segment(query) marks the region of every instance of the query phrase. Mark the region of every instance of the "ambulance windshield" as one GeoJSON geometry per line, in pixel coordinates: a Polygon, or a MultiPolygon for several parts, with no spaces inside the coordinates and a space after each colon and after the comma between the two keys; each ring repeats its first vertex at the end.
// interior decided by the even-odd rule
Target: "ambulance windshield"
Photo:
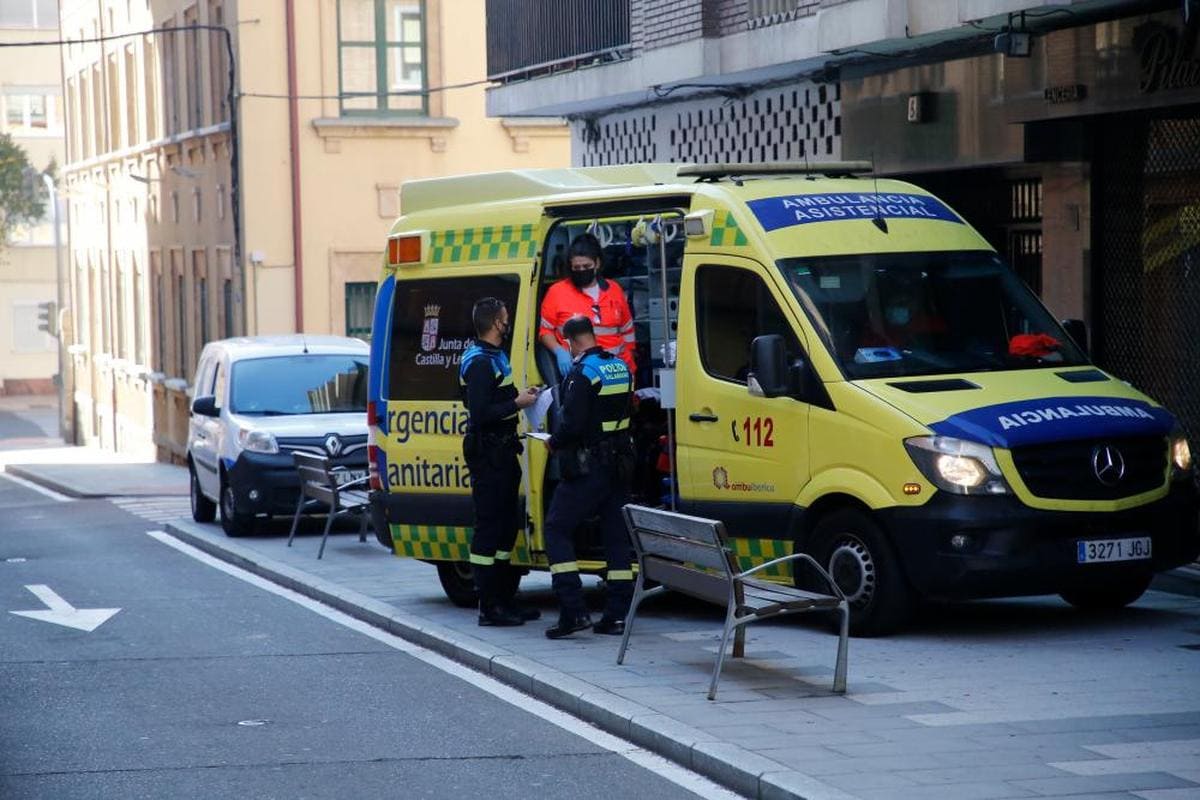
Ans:
{"type": "Polygon", "coordinates": [[[1088,359],[1015,273],[990,251],[957,252],[885,253],[780,260],[780,269],[848,378],[858,379],[1081,365],[1088,359]]]}

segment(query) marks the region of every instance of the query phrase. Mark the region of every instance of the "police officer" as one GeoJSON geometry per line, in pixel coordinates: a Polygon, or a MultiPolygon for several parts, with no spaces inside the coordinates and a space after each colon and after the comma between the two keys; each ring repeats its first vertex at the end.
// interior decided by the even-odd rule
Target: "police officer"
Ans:
{"type": "Polygon", "coordinates": [[[585,518],[599,513],[607,560],[605,611],[593,630],[599,634],[621,635],[632,594],[631,548],[621,509],[628,499],[634,459],[633,445],[629,433],[633,376],[624,361],[598,344],[591,319],[582,315],[567,320],[563,330],[575,360],[559,391],[560,423],[548,442],[559,462],[562,478],[554,493],[544,529],[553,587],[560,603],[560,621],[546,631],[547,638],[558,639],[593,626],[585,605],[573,542],[574,531],[585,518]]]}
{"type": "Polygon", "coordinates": [[[475,303],[472,314],[477,339],[465,350],[459,370],[460,386],[469,417],[463,450],[470,473],[475,522],[470,552],[470,561],[479,597],[479,626],[514,626],[539,617],[541,612],[517,606],[514,599],[520,576],[509,562],[520,522],[518,517],[521,470],[518,457],[522,449],[517,437],[518,410],[534,404],[538,393],[534,387],[520,393],[513,384],[510,362],[502,347],[509,329],[509,313],[502,301],[488,296],[475,303]]]}

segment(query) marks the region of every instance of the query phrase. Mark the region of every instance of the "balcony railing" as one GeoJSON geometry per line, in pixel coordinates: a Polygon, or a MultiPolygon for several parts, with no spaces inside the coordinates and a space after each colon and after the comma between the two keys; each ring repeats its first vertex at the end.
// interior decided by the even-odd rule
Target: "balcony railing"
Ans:
{"type": "Polygon", "coordinates": [[[630,0],[487,0],[487,66],[489,79],[505,81],[619,58],[630,46],[630,0]]]}

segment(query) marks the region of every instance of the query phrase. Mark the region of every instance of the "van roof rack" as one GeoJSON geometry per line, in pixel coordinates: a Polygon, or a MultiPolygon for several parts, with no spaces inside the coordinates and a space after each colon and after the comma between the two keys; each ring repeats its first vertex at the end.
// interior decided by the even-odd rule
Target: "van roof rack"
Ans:
{"type": "Polygon", "coordinates": [[[711,181],[734,176],[817,174],[831,177],[855,175],[873,172],[873,164],[867,161],[828,161],[824,162],[790,162],[703,164],[681,166],[676,174],[680,177],[693,177],[698,179],[711,181]]]}

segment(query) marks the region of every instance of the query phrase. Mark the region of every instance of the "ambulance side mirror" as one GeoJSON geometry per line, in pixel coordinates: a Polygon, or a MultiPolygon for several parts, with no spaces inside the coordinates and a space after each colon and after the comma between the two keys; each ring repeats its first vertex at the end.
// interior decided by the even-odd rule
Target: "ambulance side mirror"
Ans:
{"type": "Polygon", "coordinates": [[[754,337],[751,344],[750,366],[747,382],[749,391],[753,395],[767,397],[776,397],[790,395],[798,388],[794,384],[793,374],[787,363],[785,343],[783,337],[777,334],[754,337]]]}
{"type": "Polygon", "coordinates": [[[1079,319],[1069,319],[1061,321],[1061,323],[1066,332],[1077,346],[1087,354],[1089,351],[1088,334],[1086,325],[1084,321],[1079,319]]]}

